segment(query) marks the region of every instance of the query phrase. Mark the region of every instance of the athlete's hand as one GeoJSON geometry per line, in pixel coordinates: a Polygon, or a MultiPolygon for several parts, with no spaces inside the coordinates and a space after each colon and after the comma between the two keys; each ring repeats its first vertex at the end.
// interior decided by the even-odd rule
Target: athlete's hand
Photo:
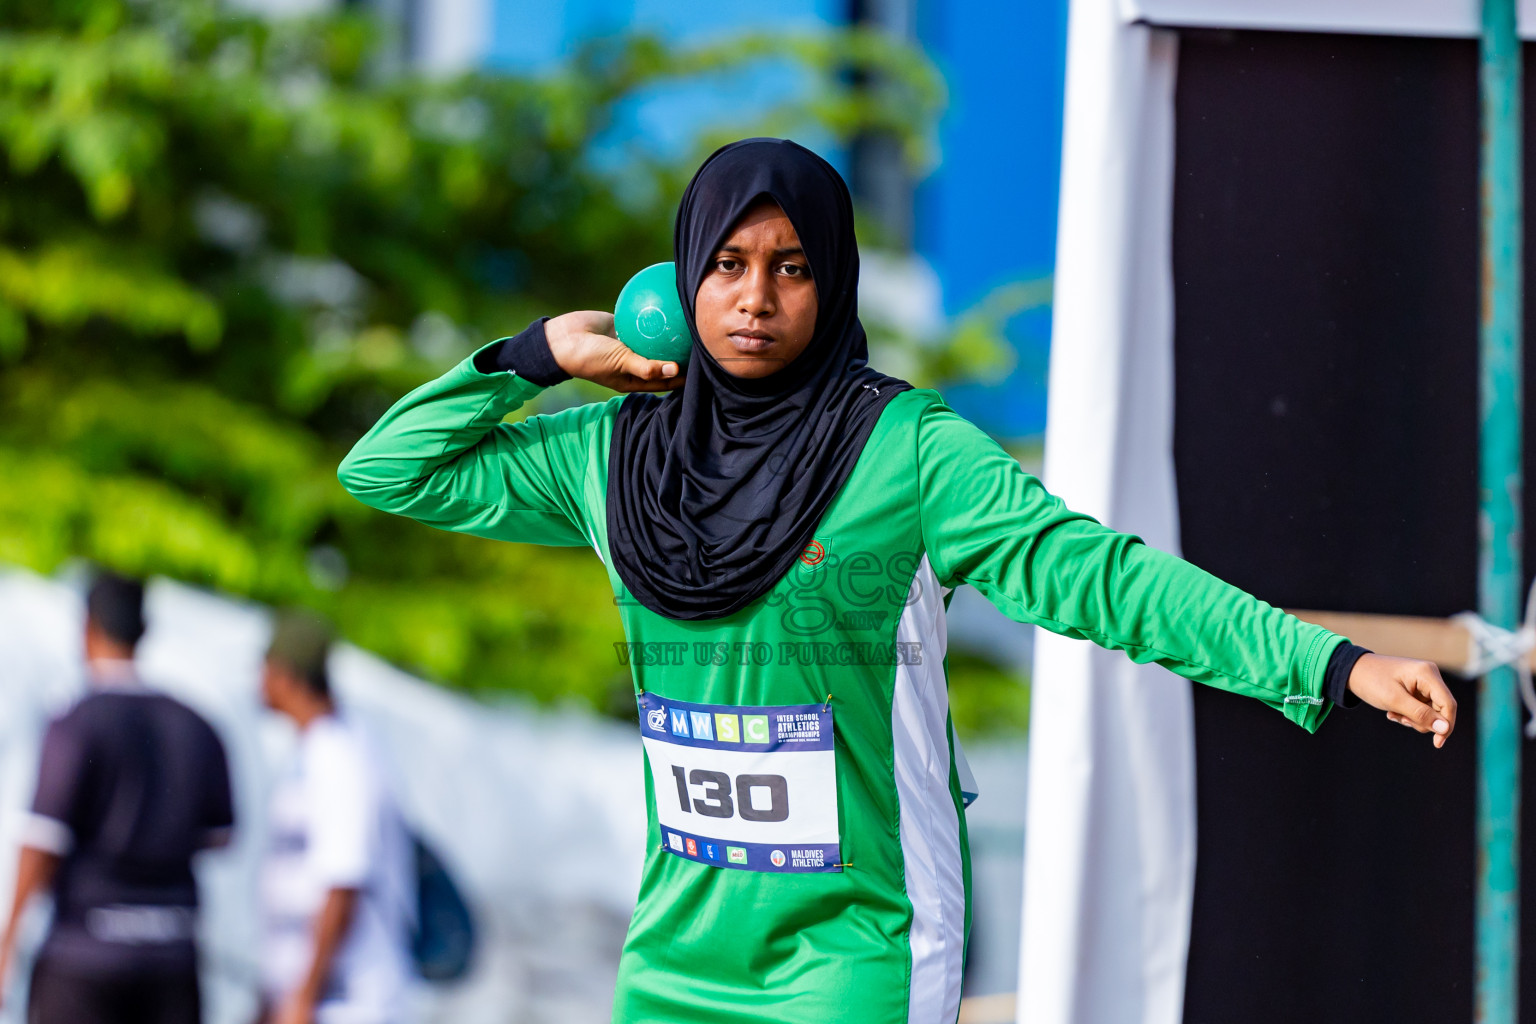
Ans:
{"type": "Polygon", "coordinates": [[[621,392],[647,391],[654,392],[674,390],[683,384],[683,375],[677,363],[645,359],[618,341],[615,335],[613,314],[596,311],[576,311],[552,318],[544,326],[552,356],[565,372],[621,392]]]}
{"type": "Polygon", "coordinates": [[[1349,690],[1366,703],[1387,713],[1388,719],[1423,733],[1432,733],[1435,748],[1442,747],[1454,729],[1457,704],[1436,666],[1430,662],[1371,654],[1365,654],[1356,661],[1348,681],[1349,690]]]}

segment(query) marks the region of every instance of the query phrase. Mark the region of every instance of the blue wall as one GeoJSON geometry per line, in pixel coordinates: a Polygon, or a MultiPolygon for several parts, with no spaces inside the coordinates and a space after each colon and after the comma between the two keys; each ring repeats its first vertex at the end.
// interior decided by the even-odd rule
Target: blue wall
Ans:
{"type": "Polygon", "coordinates": [[[539,70],[555,64],[568,51],[586,39],[628,31],[649,32],[677,40],[697,41],[752,28],[813,28],[841,21],[846,5],[840,0],[779,0],[771,5],[749,0],[710,0],[706,2],[680,2],[676,0],[492,0],[492,35],[485,59],[492,65],[519,70],[539,70]]]}
{"type": "MultiPolygon", "coordinates": [[[[538,71],[550,67],[586,40],[628,31],[648,33],[683,44],[696,45],[749,30],[812,31],[843,20],[845,0],[780,0],[771,6],[749,0],[712,0],[708,2],[659,0],[492,0],[492,37],[484,59],[489,66],[520,71],[538,71]]],[[[616,112],[614,129],[598,148],[598,163],[619,163],[625,147],[637,145],[656,155],[671,156],[687,151],[698,130],[740,119],[743,111],[760,112],[804,90],[807,82],[792,67],[764,62],[753,75],[701,85],[663,85],[643,91],[616,112]]],[[[824,140],[803,139],[841,166],[841,154],[828,153],[824,140]]]]}
{"type": "MultiPolygon", "coordinates": [[[[943,285],[947,314],[962,313],[1000,284],[1050,275],[1054,262],[1065,66],[1066,0],[919,0],[919,36],[947,79],[951,104],[940,128],[943,164],[918,190],[915,247],[936,269],[943,285]]],[[[973,386],[945,389],[957,408],[994,434],[1018,438],[1044,431],[1045,372],[1051,327],[1048,308],[1015,317],[1008,334],[1019,355],[1018,367],[1006,382],[988,387],[973,386]]]]}

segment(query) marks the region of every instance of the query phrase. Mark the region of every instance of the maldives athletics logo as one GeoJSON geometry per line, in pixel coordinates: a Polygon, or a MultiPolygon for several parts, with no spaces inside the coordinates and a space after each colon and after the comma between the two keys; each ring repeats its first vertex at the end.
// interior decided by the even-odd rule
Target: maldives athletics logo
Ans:
{"type": "Polygon", "coordinates": [[[826,557],[826,550],[821,542],[813,539],[799,557],[801,563],[811,569],[820,568],[826,557]]]}

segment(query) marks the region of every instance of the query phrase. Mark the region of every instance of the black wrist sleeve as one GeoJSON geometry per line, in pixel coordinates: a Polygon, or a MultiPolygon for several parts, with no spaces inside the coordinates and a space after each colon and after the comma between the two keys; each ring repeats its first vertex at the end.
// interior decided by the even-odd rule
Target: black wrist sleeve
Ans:
{"type": "Polygon", "coordinates": [[[546,317],[540,317],[515,336],[505,339],[499,347],[489,347],[478,353],[475,359],[475,368],[482,373],[510,371],[539,386],[548,387],[570,379],[570,375],[562,370],[552,355],[545,332],[546,317]]]}
{"type": "Polygon", "coordinates": [[[1354,666],[1361,656],[1373,652],[1346,641],[1335,648],[1326,667],[1324,686],[1324,695],[1331,702],[1341,707],[1350,708],[1360,704],[1360,699],[1348,690],[1348,680],[1354,666]]]}

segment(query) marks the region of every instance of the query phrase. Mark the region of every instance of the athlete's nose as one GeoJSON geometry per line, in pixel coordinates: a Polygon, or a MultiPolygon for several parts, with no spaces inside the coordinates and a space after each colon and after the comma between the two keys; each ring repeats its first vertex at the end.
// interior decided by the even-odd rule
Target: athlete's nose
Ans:
{"type": "Polygon", "coordinates": [[[767,268],[754,268],[750,266],[743,276],[741,290],[738,296],[738,312],[753,318],[773,316],[776,311],[776,296],[771,273],[767,268]]]}

